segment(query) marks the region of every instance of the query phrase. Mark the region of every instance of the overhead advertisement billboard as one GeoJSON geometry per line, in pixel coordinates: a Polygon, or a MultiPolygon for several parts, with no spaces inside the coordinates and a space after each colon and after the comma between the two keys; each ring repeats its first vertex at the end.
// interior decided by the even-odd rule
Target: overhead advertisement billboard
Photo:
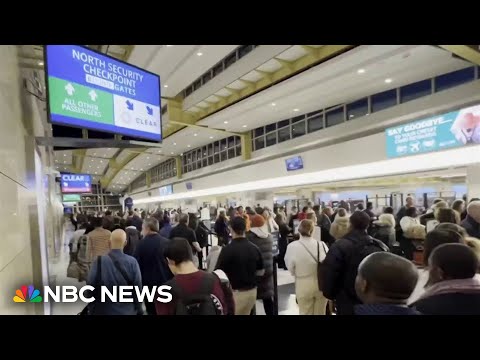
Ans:
{"type": "Polygon", "coordinates": [[[160,187],[159,190],[160,196],[165,196],[174,194],[173,193],[173,185],[165,185],[167,186],[160,187]]]}
{"type": "Polygon", "coordinates": [[[67,193],[91,193],[92,189],[91,188],[91,175],[87,174],[61,174],[61,185],[62,193],[66,194],[67,193]]]}
{"type": "Polygon", "coordinates": [[[162,138],[161,129],[160,79],[157,75],[91,50],[81,46],[73,45],[46,45],[45,50],[48,108],[49,118],[52,123],[61,125],[78,127],[151,140],[160,142],[162,138]]]}
{"type": "Polygon", "coordinates": [[[480,105],[477,105],[450,112],[433,117],[386,129],[385,133],[386,137],[386,145],[387,157],[392,158],[430,152],[473,144],[480,144],[480,105]]]}
{"type": "Polygon", "coordinates": [[[296,170],[303,169],[303,161],[301,157],[302,156],[296,156],[285,160],[287,169],[287,171],[292,171],[296,170]]]}

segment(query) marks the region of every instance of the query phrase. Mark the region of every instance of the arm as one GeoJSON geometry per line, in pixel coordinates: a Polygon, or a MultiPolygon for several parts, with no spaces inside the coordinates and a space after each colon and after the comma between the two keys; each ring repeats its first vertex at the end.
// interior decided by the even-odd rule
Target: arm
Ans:
{"type": "Polygon", "coordinates": [[[261,277],[265,274],[265,267],[263,257],[260,250],[257,247],[257,261],[256,276],[261,277]]]}
{"type": "Polygon", "coordinates": [[[224,248],[220,253],[219,258],[218,256],[217,262],[215,267],[215,271],[217,269],[223,270],[226,274],[225,268],[225,265],[227,261],[227,255],[228,249],[226,252],[224,248]]]}
{"type": "Polygon", "coordinates": [[[343,280],[345,265],[345,256],[343,252],[340,247],[342,243],[336,242],[338,243],[334,243],[328,252],[324,261],[323,262],[323,293],[325,297],[332,300],[336,298],[340,286],[343,280]]]}
{"type": "MultiPolygon", "coordinates": [[[[134,282],[134,286],[137,286],[141,290],[142,284],[141,274],[140,270],[139,265],[137,261],[134,261],[134,265],[133,263],[135,277],[133,281],[134,282]]],[[[137,315],[143,315],[143,311],[142,304],[135,296],[135,307],[137,311],[137,315]]]]}
{"type": "Polygon", "coordinates": [[[289,244],[286,251],[284,260],[287,268],[294,277],[295,275],[295,270],[294,251],[294,247],[292,246],[294,243],[293,244],[289,244]]]}

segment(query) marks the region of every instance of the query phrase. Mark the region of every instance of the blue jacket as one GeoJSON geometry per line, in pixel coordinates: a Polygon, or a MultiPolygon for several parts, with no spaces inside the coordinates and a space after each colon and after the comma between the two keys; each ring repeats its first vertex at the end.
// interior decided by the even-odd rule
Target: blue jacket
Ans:
{"type": "Polygon", "coordinates": [[[145,286],[158,286],[162,285],[173,277],[173,275],[170,270],[164,255],[164,252],[169,240],[156,233],[145,236],[139,243],[136,248],[134,255],[138,262],[142,277],[142,281],[145,286]]]}
{"type": "Polygon", "coordinates": [[[422,315],[414,309],[404,306],[392,304],[362,304],[354,306],[354,314],[357,315],[422,315]]]}
{"type": "MultiPolygon", "coordinates": [[[[109,254],[118,261],[125,271],[132,283],[128,284],[125,279],[115,266],[110,256],[102,256],[100,260],[101,262],[101,284],[96,284],[97,270],[97,261],[94,261],[88,277],[87,284],[93,286],[97,289],[98,286],[106,286],[111,293],[114,286],[122,286],[131,285],[141,287],[142,281],[138,263],[134,257],[124,254],[120,249],[112,249],[109,254]]],[[[89,309],[96,315],[134,315],[143,313],[141,302],[135,301],[132,303],[114,303],[106,296],[107,302],[101,303],[99,299],[93,303],[89,303],[89,309]]],[[[135,294],[134,289],[132,294],[135,294]]]]}
{"type": "Polygon", "coordinates": [[[169,223],[164,223],[163,227],[160,230],[159,235],[169,240],[170,234],[172,227],[171,223],[167,222],[169,223]]]}

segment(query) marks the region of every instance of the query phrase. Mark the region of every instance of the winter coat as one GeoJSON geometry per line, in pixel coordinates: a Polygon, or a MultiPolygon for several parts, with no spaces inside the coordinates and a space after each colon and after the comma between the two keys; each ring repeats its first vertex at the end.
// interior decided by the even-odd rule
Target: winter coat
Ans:
{"type": "Polygon", "coordinates": [[[344,217],[336,216],[335,219],[331,225],[330,230],[330,234],[337,240],[344,237],[349,231],[349,217],[347,216],[344,217]]]}
{"type": "Polygon", "coordinates": [[[247,234],[247,239],[254,244],[259,248],[262,255],[265,271],[264,275],[258,278],[257,291],[257,299],[272,298],[274,293],[273,278],[273,253],[272,249],[273,243],[273,239],[271,235],[259,228],[252,228],[247,234]]]}
{"type": "Polygon", "coordinates": [[[139,240],[140,242],[140,234],[136,228],[135,226],[130,226],[125,229],[125,230],[127,237],[127,242],[123,250],[124,253],[131,256],[135,253],[136,245],[137,247],[139,240]]]}
{"type": "Polygon", "coordinates": [[[474,218],[469,215],[468,214],[464,221],[462,221],[461,225],[467,232],[471,237],[480,238],[480,225],[474,218]]]}

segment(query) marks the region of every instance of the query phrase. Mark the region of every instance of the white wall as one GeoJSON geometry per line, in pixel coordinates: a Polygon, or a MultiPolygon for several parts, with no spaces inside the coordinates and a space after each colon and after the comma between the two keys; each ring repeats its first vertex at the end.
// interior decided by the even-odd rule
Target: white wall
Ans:
{"type": "Polygon", "coordinates": [[[43,290],[42,257],[40,251],[40,245],[37,198],[35,184],[35,154],[36,148],[44,158],[46,152],[35,147],[34,134],[40,135],[44,130],[39,114],[32,109],[32,97],[24,92],[18,65],[16,46],[0,46],[0,123],[1,127],[0,138],[0,193],[3,211],[0,220],[0,232],[2,236],[0,243],[0,308],[0,314],[25,314],[44,313],[43,304],[21,304],[12,302],[16,289],[23,285],[34,284],[36,288],[43,290]]]}

